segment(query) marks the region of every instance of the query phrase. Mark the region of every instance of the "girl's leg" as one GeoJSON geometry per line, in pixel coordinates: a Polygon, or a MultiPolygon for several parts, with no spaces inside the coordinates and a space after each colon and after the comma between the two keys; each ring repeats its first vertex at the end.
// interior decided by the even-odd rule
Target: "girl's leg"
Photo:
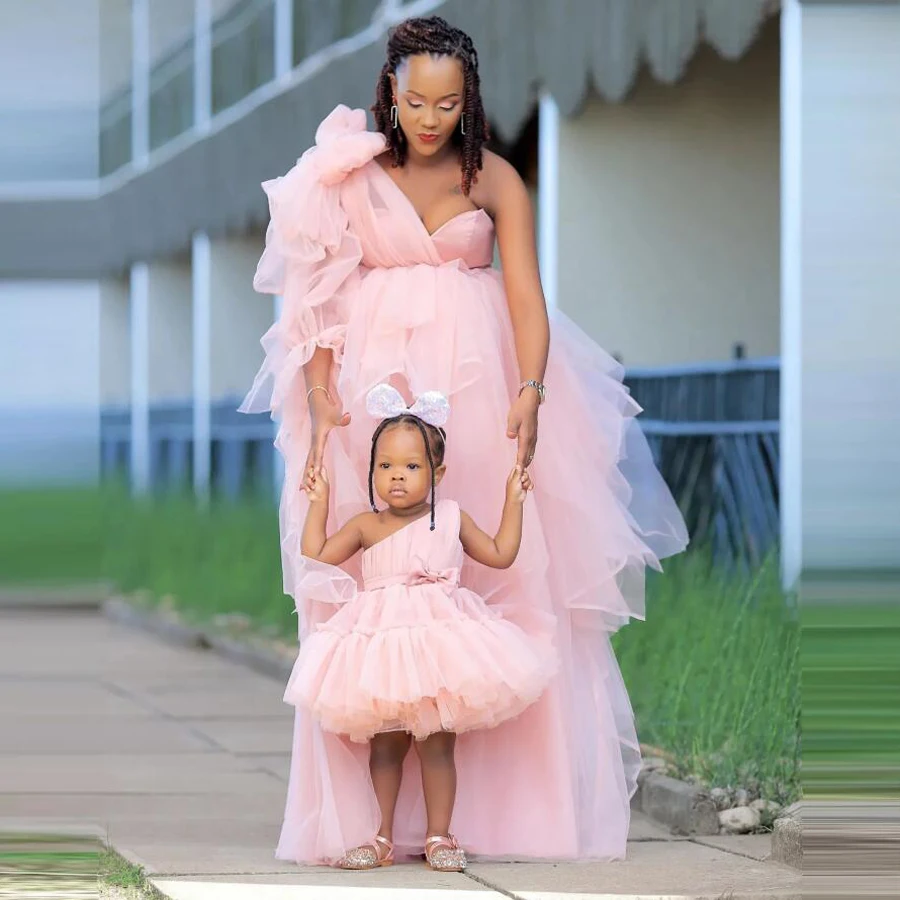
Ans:
{"type": "Polygon", "coordinates": [[[393,819],[401,781],[403,763],[409,749],[411,737],[408,733],[399,731],[376,734],[370,742],[370,771],[375,794],[383,818],[378,833],[392,842],[393,819]]]}
{"type": "Polygon", "coordinates": [[[454,754],[456,735],[450,732],[440,732],[431,735],[423,741],[416,741],[415,746],[421,763],[423,790],[427,815],[427,837],[448,834],[455,801],[457,781],[454,754]]]}

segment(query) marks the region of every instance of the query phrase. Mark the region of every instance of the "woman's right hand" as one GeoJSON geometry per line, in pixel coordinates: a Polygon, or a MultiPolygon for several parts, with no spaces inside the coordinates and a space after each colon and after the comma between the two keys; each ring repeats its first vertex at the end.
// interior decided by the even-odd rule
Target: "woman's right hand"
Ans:
{"type": "Polygon", "coordinates": [[[336,427],[346,427],[351,421],[350,414],[344,412],[339,395],[331,395],[321,390],[315,390],[309,396],[309,403],[312,429],[311,434],[311,444],[306,463],[302,489],[309,491],[314,487],[317,475],[322,471],[326,443],[331,430],[336,427]]]}

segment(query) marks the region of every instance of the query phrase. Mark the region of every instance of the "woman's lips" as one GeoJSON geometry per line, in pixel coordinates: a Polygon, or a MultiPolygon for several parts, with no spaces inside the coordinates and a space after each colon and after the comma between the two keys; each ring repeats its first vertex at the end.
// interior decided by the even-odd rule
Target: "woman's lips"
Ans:
{"type": "Polygon", "coordinates": [[[420,140],[424,143],[435,143],[438,139],[439,135],[435,134],[425,133],[420,133],[418,136],[420,140]]]}

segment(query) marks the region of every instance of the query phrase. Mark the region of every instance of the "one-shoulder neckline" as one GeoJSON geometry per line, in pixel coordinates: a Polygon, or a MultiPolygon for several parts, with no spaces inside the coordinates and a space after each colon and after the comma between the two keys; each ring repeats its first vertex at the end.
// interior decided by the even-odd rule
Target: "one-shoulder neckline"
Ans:
{"type": "Polygon", "coordinates": [[[458,220],[471,216],[483,215],[492,222],[491,217],[483,207],[478,207],[458,213],[448,219],[433,231],[429,231],[427,227],[410,198],[377,160],[377,158],[373,158],[370,162],[391,185],[403,201],[423,232],[430,240],[434,240],[443,230],[458,220]]]}
{"type": "Polygon", "coordinates": [[[364,555],[381,545],[388,542],[401,533],[406,531],[421,522],[421,521],[430,517],[430,509],[422,515],[412,520],[385,537],[372,544],[363,550],[364,555]]]}

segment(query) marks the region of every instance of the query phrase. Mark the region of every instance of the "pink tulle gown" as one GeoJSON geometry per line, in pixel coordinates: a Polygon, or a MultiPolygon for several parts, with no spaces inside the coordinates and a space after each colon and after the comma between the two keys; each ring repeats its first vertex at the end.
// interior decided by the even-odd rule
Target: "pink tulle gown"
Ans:
{"type": "MultiPolygon", "coordinates": [[[[450,399],[445,476],[437,496],[452,499],[488,532],[496,528],[517,446],[505,436],[507,415],[520,381],[502,276],[492,268],[493,223],[485,211],[464,212],[430,235],[406,196],[374,159],[385,149],[384,137],[367,131],[364,112],[340,106],[323,121],[312,147],[284,177],[264,183],[272,216],[254,287],[283,297],[281,318],[262,339],[267,356],[242,410],[271,410],[280,421],[277,444],[286,462],[280,514],[285,591],[295,598],[301,647],[306,636],[354,619],[340,608],[359,603],[361,583],[375,553],[336,568],[301,557],[300,538],[308,502],[299,487],[310,442],[310,424],[302,368],[319,345],[334,350],[335,383],[352,423],[331,433],[325,459],[332,485],[330,530],[368,508],[367,479],[373,422],[365,411],[365,395],[376,383],[391,382],[411,401],[426,390],[440,390],[450,399]]],[[[535,703],[526,679],[519,683],[521,713],[493,727],[465,730],[457,742],[458,792],[452,827],[465,849],[474,856],[512,858],[621,858],[625,853],[630,807],[640,760],[631,707],[608,637],[631,617],[643,618],[644,571],[688,543],[683,520],[633,419],[640,409],[622,385],[620,366],[563,316],[555,312],[538,451],[530,470],[537,488],[526,500],[522,550],[512,569],[498,572],[465,560],[459,582],[486,602],[487,608],[537,640],[549,620],[559,669],[535,703]]],[[[363,722],[356,736],[328,731],[289,686],[286,699],[297,701],[290,782],[277,857],[300,862],[331,862],[376,834],[380,818],[369,775],[367,745],[354,740],[370,730],[363,722]]],[[[425,812],[416,754],[408,755],[393,831],[398,851],[422,852],[425,812]]],[[[465,679],[466,658],[440,657],[449,680],[465,679]]],[[[448,504],[438,505],[440,528],[448,528],[448,504]]],[[[489,698],[475,696],[471,703],[490,708],[489,698]]],[[[373,684],[390,675],[372,671],[373,684]]]]}
{"type": "Polygon", "coordinates": [[[309,710],[324,730],[364,742],[379,732],[402,730],[421,740],[438,731],[462,732],[495,726],[519,714],[540,697],[557,668],[552,616],[534,610],[526,628],[519,627],[458,582],[464,557],[460,536],[460,509],[451,499],[437,503],[435,531],[429,530],[430,517],[420,518],[362,552],[363,590],[305,638],[285,693],[285,701],[309,710]]]}

